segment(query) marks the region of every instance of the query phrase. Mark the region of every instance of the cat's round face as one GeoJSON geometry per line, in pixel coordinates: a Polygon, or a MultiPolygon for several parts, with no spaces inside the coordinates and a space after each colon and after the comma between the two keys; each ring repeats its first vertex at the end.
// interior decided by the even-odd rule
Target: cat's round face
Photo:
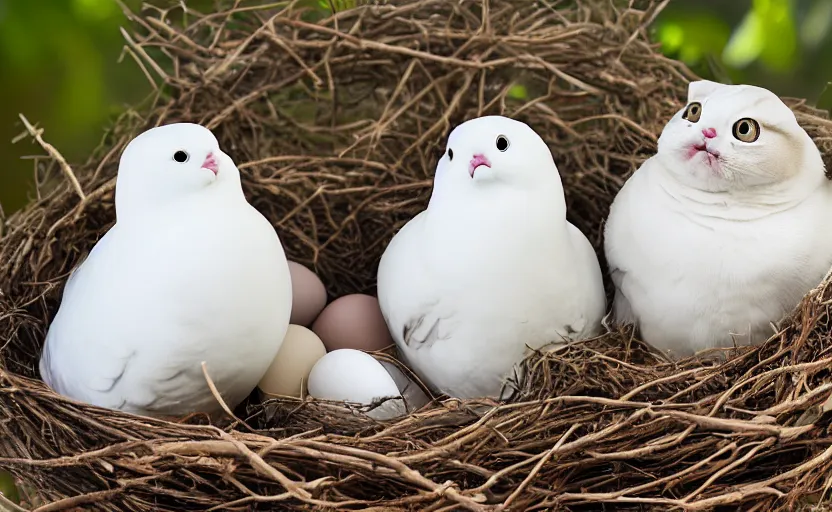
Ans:
{"type": "MultiPolygon", "coordinates": [[[[744,85],[725,85],[707,81],[697,81],[690,84],[687,104],[666,125],[658,141],[658,154],[668,170],[684,183],[698,189],[712,191],[724,191],[774,183],[788,179],[820,162],[819,152],[810,138],[798,124],[793,113],[774,93],[759,87],[744,85]]],[[[811,167],[808,172],[817,171],[811,167]]]]}

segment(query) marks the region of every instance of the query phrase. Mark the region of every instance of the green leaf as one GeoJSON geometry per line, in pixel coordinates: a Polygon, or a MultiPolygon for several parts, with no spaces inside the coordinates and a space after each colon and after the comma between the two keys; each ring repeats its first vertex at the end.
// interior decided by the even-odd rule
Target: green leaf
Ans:
{"type": "Polygon", "coordinates": [[[106,20],[115,15],[119,14],[118,6],[115,1],[109,0],[72,0],[72,7],[78,17],[91,22],[100,22],[106,20]]]}
{"type": "Polygon", "coordinates": [[[794,17],[794,12],[793,0],[754,0],[754,8],[762,22],[762,33],[770,37],[764,37],[765,44],[759,59],[770,69],[780,72],[786,72],[794,67],[798,50],[798,44],[796,24],[794,17]]]}
{"type": "Polygon", "coordinates": [[[662,52],[669,57],[681,60],[690,66],[695,66],[699,64],[703,56],[721,53],[730,36],[731,30],[729,25],[723,20],[710,13],[681,11],[669,12],[658,20],[654,33],[654,37],[661,45],[662,52]]]}
{"type": "Polygon", "coordinates": [[[513,99],[523,100],[527,99],[528,95],[527,89],[524,85],[516,84],[511,86],[508,92],[507,96],[513,99]]]}
{"type": "Polygon", "coordinates": [[[673,54],[677,52],[682,48],[685,41],[685,32],[683,26],[675,22],[667,22],[659,26],[657,37],[661,45],[664,52],[668,54],[673,54]]]}
{"type": "Polygon", "coordinates": [[[722,53],[722,59],[728,65],[734,67],[744,67],[758,58],[761,54],[765,45],[765,41],[763,29],[763,23],[757,10],[753,9],[748,13],[732,35],[728,43],[722,53]]]}
{"type": "Polygon", "coordinates": [[[7,499],[16,504],[20,504],[20,496],[13,477],[7,472],[0,470],[0,493],[7,499]]]}
{"type": "Polygon", "coordinates": [[[318,5],[321,10],[328,12],[340,12],[358,7],[360,6],[369,4],[372,0],[318,0],[318,5]]]}
{"type": "Polygon", "coordinates": [[[777,72],[785,72],[793,68],[797,61],[798,43],[796,25],[794,18],[794,9],[793,0],[754,0],[752,7],[735,31],[723,53],[723,60],[727,65],[737,68],[742,68],[759,59],[766,67],[777,72]]]}

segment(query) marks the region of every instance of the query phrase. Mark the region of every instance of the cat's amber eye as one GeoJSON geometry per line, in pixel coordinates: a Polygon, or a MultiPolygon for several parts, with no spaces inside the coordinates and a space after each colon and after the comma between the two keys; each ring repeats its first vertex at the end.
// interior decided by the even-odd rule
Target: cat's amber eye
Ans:
{"type": "Polygon", "coordinates": [[[702,107],[701,103],[697,102],[693,102],[688,105],[683,113],[682,118],[690,122],[695,123],[700,119],[702,111],[702,107]]]}
{"type": "Polygon", "coordinates": [[[733,125],[732,132],[735,138],[743,142],[750,143],[756,141],[760,134],[760,128],[759,124],[756,120],[749,118],[742,118],[733,125]]]}

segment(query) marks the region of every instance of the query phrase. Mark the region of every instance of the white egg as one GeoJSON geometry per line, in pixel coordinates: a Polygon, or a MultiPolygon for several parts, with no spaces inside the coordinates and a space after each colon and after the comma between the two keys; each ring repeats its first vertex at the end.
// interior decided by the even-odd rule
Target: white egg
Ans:
{"type": "Polygon", "coordinates": [[[336,401],[343,401],[368,405],[388,397],[397,397],[367,412],[367,415],[376,419],[388,419],[406,414],[406,408],[396,383],[381,363],[367,353],[352,349],[339,349],[328,353],[316,362],[308,377],[308,391],[311,396],[318,399],[336,401]]]}

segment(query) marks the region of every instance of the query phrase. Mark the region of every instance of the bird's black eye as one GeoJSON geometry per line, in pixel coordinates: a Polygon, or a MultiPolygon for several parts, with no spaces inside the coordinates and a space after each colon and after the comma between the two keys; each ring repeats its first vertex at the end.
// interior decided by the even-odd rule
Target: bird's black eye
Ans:
{"type": "Polygon", "coordinates": [[[447,152],[449,160],[452,160],[453,158],[453,152],[451,148],[450,149],[449,147],[447,152]]]}
{"type": "Polygon", "coordinates": [[[507,150],[509,146],[509,142],[507,138],[505,136],[501,135],[497,137],[496,142],[496,146],[499,151],[503,152],[507,150]]]}
{"type": "Polygon", "coordinates": [[[189,155],[186,151],[179,150],[174,153],[173,158],[176,162],[180,163],[184,163],[188,161],[189,159],[189,155]]]}

